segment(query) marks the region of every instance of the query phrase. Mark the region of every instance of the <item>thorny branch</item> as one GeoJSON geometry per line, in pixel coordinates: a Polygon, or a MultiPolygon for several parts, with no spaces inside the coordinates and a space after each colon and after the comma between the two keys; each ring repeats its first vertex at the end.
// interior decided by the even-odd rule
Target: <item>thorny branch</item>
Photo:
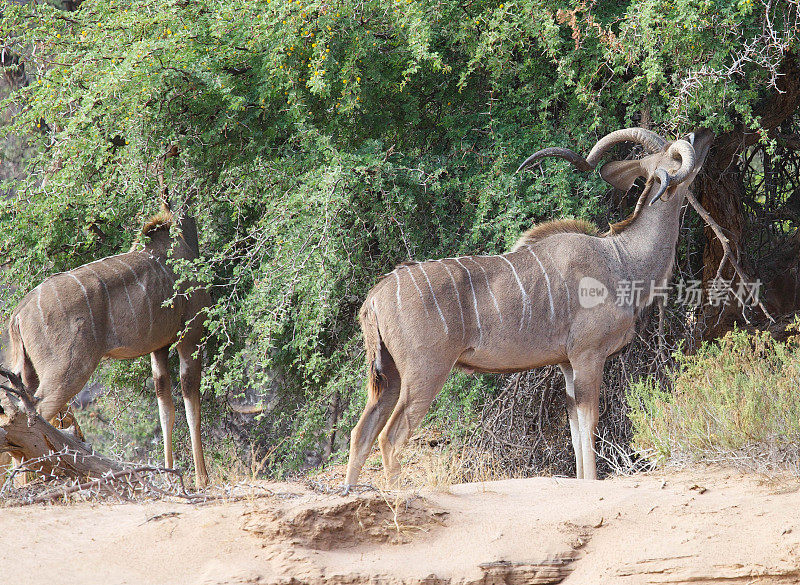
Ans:
{"type": "Polygon", "coordinates": [[[800,2],[796,0],[787,0],[783,5],[767,0],[762,0],[760,4],[764,11],[761,21],[761,32],[748,42],[744,43],[741,49],[733,55],[733,59],[726,67],[715,68],[706,63],[698,69],[690,72],[683,78],[679,92],[679,101],[690,99],[706,78],[731,79],[742,77],[747,74],[746,66],[754,64],[767,72],[770,77],[769,85],[779,91],[778,80],[781,75],[779,67],[784,55],[791,51],[793,40],[793,31],[800,27],[800,2]]]}
{"type": "Polygon", "coordinates": [[[64,449],[38,458],[27,460],[20,465],[9,471],[0,491],[0,498],[12,504],[25,505],[63,500],[67,501],[70,496],[77,495],[86,500],[108,495],[124,501],[129,501],[143,497],[155,498],[174,497],[192,503],[208,501],[217,497],[204,493],[191,493],[186,490],[181,471],[174,469],[147,465],[116,470],[110,470],[101,477],[92,479],[70,478],[55,478],[40,471],[41,464],[48,462],[59,462],[81,454],[64,449]],[[23,488],[13,488],[16,475],[34,473],[48,482],[29,483],[23,488]],[[63,482],[53,489],[53,483],[63,482]]]}

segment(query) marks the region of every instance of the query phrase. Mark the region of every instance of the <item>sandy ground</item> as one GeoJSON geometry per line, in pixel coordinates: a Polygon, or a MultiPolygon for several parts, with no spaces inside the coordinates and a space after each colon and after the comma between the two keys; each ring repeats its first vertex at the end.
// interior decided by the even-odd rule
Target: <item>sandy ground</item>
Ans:
{"type": "Polygon", "coordinates": [[[165,501],[134,504],[72,504],[0,509],[0,584],[99,584],[360,584],[498,584],[559,583],[575,584],[704,583],[800,583],[800,484],[796,479],[770,480],[729,470],[671,471],[592,482],[554,477],[455,485],[445,489],[390,495],[372,491],[346,497],[314,491],[300,484],[262,484],[247,498],[196,505],[165,501]]]}

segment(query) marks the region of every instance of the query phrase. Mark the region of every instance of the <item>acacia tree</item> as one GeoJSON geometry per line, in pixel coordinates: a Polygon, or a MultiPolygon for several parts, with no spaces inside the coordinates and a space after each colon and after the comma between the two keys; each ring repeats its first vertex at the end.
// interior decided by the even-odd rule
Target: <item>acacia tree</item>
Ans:
{"type": "MultiPolygon", "coordinates": [[[[18,293],[3,292],[9,304],[49,274],[128,246],[144,217],[156,209],[157,157],[175,144],[181,156],[169,159],[164,178],[177,197],[192,198],[206,258],[194,268],[218,300],[209,317],[207,388],[219,394],[250,388],[273,401],[276,410],[261,424],[282,428],[297,439],[277,451],[287,464],[299,464],[330,426],[349,427],[360,405],[362,357],[354,316],[364,293],[379,275],[406,258],[502,251],[532,222],[559,216],[601,217],[608,201],[597,178],[578,176],[561,164],[525,178],[514,175],[515,165],[534,149],[555,144],[585,149],[609,130],[640,123],[672,136],[705,125],[722,137],[710,168],[717,169],[701,186],[702,199],[720,224],[734,231],[741,192],[724,187],[739,135],[769,140],[771,100],[785,99],[787,118],[797,105],[782,88],[796,62],[798,0],[641,0],[624,3],[580,3],[565,11],[549,0],[455,2],[448,0],[338,2],[293,0],[221,1],[91,0],[70,13],[45,3],[3,6],[0,31],[8,47],[23,60],[29,81],[8,99],[22,107],[6,131],[29,136],[39,153],[1,211],[3,279],[18,285],[18,293]]],[[[448,387],[454,399],[469,401],[486,381],[459,379],[448,387]]],[[[710,243],[705,263],[713,273],[714,249],[710,243]]]]}

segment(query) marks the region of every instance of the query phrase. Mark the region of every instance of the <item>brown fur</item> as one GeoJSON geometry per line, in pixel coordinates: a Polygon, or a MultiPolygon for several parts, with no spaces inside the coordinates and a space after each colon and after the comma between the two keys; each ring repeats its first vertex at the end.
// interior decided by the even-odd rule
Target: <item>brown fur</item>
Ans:
{"type": "Polygon", "coordinates": [[[24,361],[24,347],[21,342],[21,337],[19,327],[19,323],[15,320],[11,320],[9,324],[9,336],[11,348],[11,362],[12,366],[16,366],[24,361]]]}
{"type": "Polygon", "coordinates": [[[619,234],[625,229],[636,219],[637,214],[636,210],[626,218],[618,222],[609,225],[608,231],[602,234],[602,237],[608,237],[619,234]]]}
{"type": "Polygon", "coordinates": [[[379,399],[382,392],[382,383],[384,376],[378,372],[374,362],[369,363],[368,379],[367,384],[367,391],[369,399],[375,401],[379,399]]]}
{"type": "Polygon", "coordinates": [[[359,313],[359,318],[364,340],[366,359],[369,369],[367,391],[369,397],[376,400],[380,395],[381,387],[380,385],[382,376],[380,370],[380,365],[379,361],[381,340],[374,314],[367,307],[368,299],[362,306],[359,313]]]}
{"type": "Polygon", "coordinates": [[[18,320],[11,319],[9,325],[9,337],[11,348],[11,362],[13,367],[16,368],[27,388],[35,390],[38,386],[38,377],[33,369],[24,347],[22,339],[18,320]]]}
{"type": "Polygon", "coordinates": [[[175,220],[174,214],[170,211],[166,209],[162,209],[160,212],[150,218],[144,225],[141,231],[141,236],[147,236],[151,234],[151,232],[164,228],[170,229],[175,220]]]}
{"type": "Polygon", "coordinates": [[[599,229],[594,224],[586,220],[580,219],[560,219],[539,224],[534,226],[523,233],[517,241],[512,249],[513,250],[525,245],[529,245],[545,238],[556,234],[571,233],[581,233],[592,236],[599,236],[599,229]]]}
{"type": "Polygon", "coordinates": [[[371,313],[367,306],[369,299],[363,303],[359,312],[359,319],[365,343],[366,360],[369,365],[374,362],[380,348],[380,340],[375,320],[370,318],[371,313]]]}

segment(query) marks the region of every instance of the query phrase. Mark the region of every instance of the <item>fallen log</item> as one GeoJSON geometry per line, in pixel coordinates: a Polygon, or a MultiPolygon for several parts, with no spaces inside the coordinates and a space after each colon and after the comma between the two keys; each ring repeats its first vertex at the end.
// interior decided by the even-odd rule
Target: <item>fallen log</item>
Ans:
{"type": "Polygon", "coordinates": [[[10,385],[0,384],[0,454],[5,451],[18,459],[28,461],[27,470],[36,472],[45,477],[68,476],[77,478],[100,477],[108,473],[125,469],[124,465],[95,453],[88,447],[68,432],[62,432],[54,427],[36,412],[35,400],[29,393],[18,376],[0,366],[0,374],[8,379],[10,385]]]}
{"type": "Polygon", "coordinates": [[[176,497],[188,502],[203,502],[216,497],[203,493],[188,493],[180,470],[147,465],[137,466],[112,460],[96,453],[78,438],[83,437],[76,424],[62,432],[40,416],[36,410],[36,400],[27,390],[19,376],[0,366],[0,376],[6,377],[10,385],[0,384],[0,456],[11,455],[24,462],[9,472],[0,489],[1,500],[9,485],[13,485],[14,476],[20,473],[33,472],[46,481],[60,479],[52,482],[58,486],[43,493],[30,493],[7,500],[21,505],[67,500],[74,494],[81,494],[84,498],[106,493],[128,501],[140,496],[161,497],[176,497]]]}

